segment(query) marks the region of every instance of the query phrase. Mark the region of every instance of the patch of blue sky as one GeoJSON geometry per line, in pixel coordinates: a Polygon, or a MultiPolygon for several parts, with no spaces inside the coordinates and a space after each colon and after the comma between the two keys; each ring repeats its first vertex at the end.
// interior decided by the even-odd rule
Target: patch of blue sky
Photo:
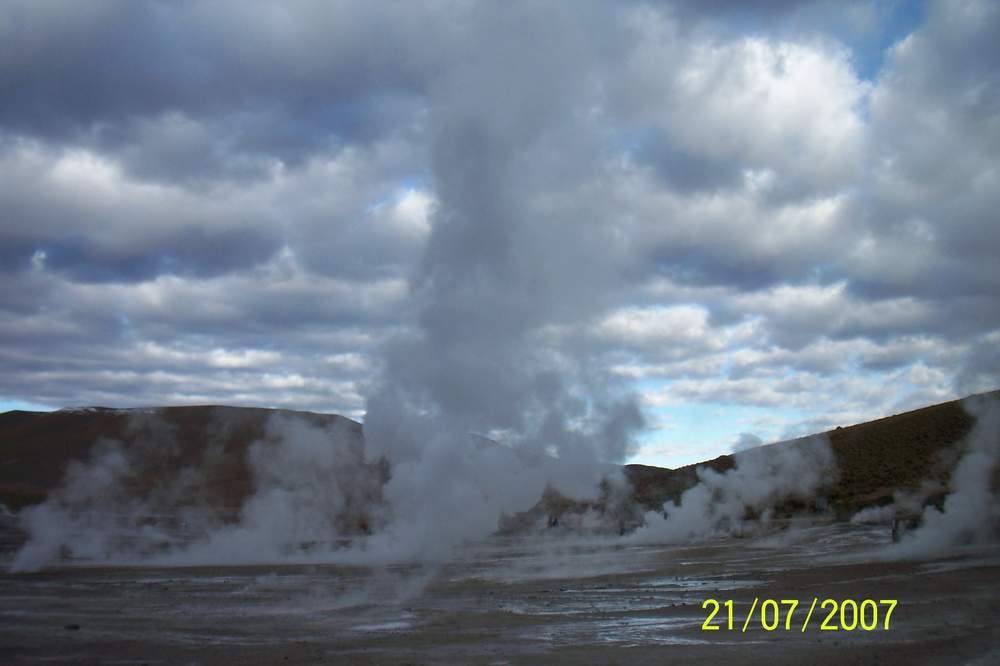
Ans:
{"type": "Polygon", "coordinates": [[[615,127],[610,135],[611,146],[621,153],[632,155],[640,151],[656,138],[657,131],[654,127],[646,125],[621,125],[615,127]]]}
{"type": "Polygon", "coordinates": [[[24,411],[31,411],[40,412],[53,411],[57,408],[48,405],[15,399],[0,398],[0,413],[17,410],[24,411]]]}
{"type": "Polygon", "coordinates": [[[412,175],[403,178],[399,183],[399,187],[405,192],[417,191],[425,189],[426,185],[426,178],[419,175],[412,175]]]}
{"type": "Polygon", "coordinates": [[[365,214],[371,214],[382,208],[395,205],[412,192],[425,190],[427,181],[423,176],[417,175],[412,175],[403,178],[396,183],[396,186],[388,190],[379,198],[365,207],[365,214]]]}
{"type": "Polygon", "coordinates": [[[854,71],[861,79],[874,81],[880,73],[888,50],[923,24],[927,13],[928,0],[872,0],[850,3],[838,0],[796,6],[792,11],[778,12],[757,7],[750,3],[743,4],[733,3],[724,19],[716,27],[725,38],[737,38],[747,35],[765,35],[796,41],[822,35],[837,41],[851,50],[854,71]]]}
{"type": "MultiPolygon", "coordinates": [[[[639,448],[628,462],[664,466],[673,468],[710,459],[729,453],[741,433],[752,433],[766,442],[778,441],[789,426],[804,419],[804,415],[796,409],[767,406],[744,405],[721,402],[684,402],[677,404],[646,407],[649,428],[639,436],[639,448]]],[[[656,382],[640,382],[648,385],[656,382]]]]}
{"type": "Polygon", "coordinates": [[[853,63],[856,74],[863,79],[873,81],[877,78],[882,70],[886,56],[891,48],[919,28],[926,21],[927,5],[926,0],[877,0],[872,3],[878,19],[877,26],[866,34],[852,34],[847,28],[836,36],[852,49],[853,63]]]}

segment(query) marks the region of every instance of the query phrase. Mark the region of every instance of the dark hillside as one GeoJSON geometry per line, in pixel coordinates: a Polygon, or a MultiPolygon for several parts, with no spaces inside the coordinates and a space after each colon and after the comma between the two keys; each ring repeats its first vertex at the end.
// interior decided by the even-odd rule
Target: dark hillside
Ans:
{"type": "MultiPolygon", "coordinates": [[[[829,438],[839,468],[839,477],[828,498],[847,513],[867,505],[889,501],[894,490],[918,490],[928,482],[939,487],[941,493],[946,488],[951,470],[961,453],[963,441],[975,422],[963,407],[959,399],[847,427],[840,427],[822,434],[829,438]]],[[[676,501],[685,490],[697,483],[696,468],[706,465],[721,472],[734,466],[733,455],[723,455],[713,460],[683,467],[674,470],[642,465],[628,465],[625,472],[633,483],[635,500],[650,510],[658,508],[667,500],[676,501]]],[[[1000,390],[968,398],[982,400],[1000,400],[1000,390]]],[[[794,446],[798,440],[789,440],[768,446],[794,446]]]]}
{"type": "Polygon", "coordinates": [[[269,409],[217,406],[193,406],[122,410],[97,407],[44,413],[16,411],[0,414],[0,501],[12,509],[41,501],[62,479],[71,460],[86,461],[100,442],[122,442],[126,447],[143,446],[155,464],[144,470],[144,478],[136,481],[156,485],[158,473],[190,467],[204,468],[207,479],[203,489],[209,496],[198,498],[227,506],[237,506],[252,490],[246,456],[247,446],[265,437],[268,419],[275,414],[289,414],[320,425],[341,424],[361,439],[361,425],[343,416],[269,409]]]}
{"type": "MultiPolygon", "coordinates": [[[[13,509],[41,501],[59,484],[72,460],[87,460],[102,441],[122,442],[125,447],[142,446],[145,457],[153,460],[131,479],[138,492],[156,486],[163,476],[194,466],[203,472],[204,481],[189,500],[236,508],[253,490],[247,461],[247,447],[266,436],[268,419],[275,414],[293,415],[320,426],[341,425],[362,445],[362,425],[339,415],[239,407],[198,406],[122,410],[99,407],[43,413],[16,411],[0,414],[0,501],[13,509]]],[[[975,421],[956,400],[824,433],[832,443],[840,476],[828,491],[828,499],[844,512],[890,500],[894,490],[918,490],[929,482],[943,492],[963,441],[975,421]]],[[[696,468],[705,465],[722,472],[734,466],[733,455],[723,455],[704,463],[673,469],[628,464],[624,469],[633,486],[633,500],[641,509],[657,510],[668,500],[675,500],[697,482],[696,468]]],[[[1000,399],[1000,390],[976,398],[1000,399]]],[[[768,446],[795,446],[797,439],[768,446]]]]}

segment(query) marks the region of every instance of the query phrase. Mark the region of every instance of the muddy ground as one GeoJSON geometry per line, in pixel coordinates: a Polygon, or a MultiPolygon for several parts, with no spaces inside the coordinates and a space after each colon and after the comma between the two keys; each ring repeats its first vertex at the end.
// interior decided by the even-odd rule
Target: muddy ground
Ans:
{"type": "Polygon", "coordinates": [[[887,527],[838,524],[781,532],[765,538],[720,540],[689,547],[627,544],[617,540],[556,539],[496,540],[468,549],[442,565],[363,567],[311,564],[227,567],[70,566],[35,574],[0,574],[0,663],[187,664],[245,663],[534,664],[796,663],[847,664],[1000,663],[1000,547],[983,547],[924,562],[885,562],[875,557],[890,541],[887,527]],[[897,600],[888,631],[883,628],[885,605],[880,606],[877,630],[820,631],[825,612],[818,607],[805,631],[801,628],[812,599],[897,600]],[[783,606],[777,630],[763,631],[758,610],[744,633],[742,625],[755,599],[799,599],[789,631],[783,606]],[[721,631],[702,631],[707,599],[734,600],[734,630],[726,630],[725,607],[715,619],[721,631]]]}

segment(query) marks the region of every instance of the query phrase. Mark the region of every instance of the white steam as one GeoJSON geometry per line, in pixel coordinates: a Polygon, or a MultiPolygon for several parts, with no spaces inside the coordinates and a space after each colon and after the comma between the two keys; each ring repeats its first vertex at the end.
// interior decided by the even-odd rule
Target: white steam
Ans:
{"type": "MultiPolygon", "coordinates": [[[[385,517],[381,489],[385,479],[385,466],[365,464],[361,437],[341,423],[325,429],[297,418],[277,415],[268,420],[266,437],[250,445],[246,461],[254,491],[237,507],[226,508],[210,486],[210,470],[224,457],[216,443],[209,446],[195,466],[178,466],[172,432],[151,440],[135,437],[128,447],[110,441],[97,444],[88,462],[72,461],[62,484],[41,504],[24,510],[18,515],[29,538],[13,560],[11,571],[33,571],[61,561],[115,562],[122,563],[165,562],[182,564],[274,562],[299,557],[321,558],[336,553],[343,545],[342,538],[353,538],[375,529],[385,517]]],[[[144,424],[155,423],[162,430],[170,428],[162,419],[143,417],[144,424]]]]}
{"type": "Polygon", "coordinates": [[[936,556],[946,554],[958,547],[995,541],[1000,535],[1000,500],[995,483],[1000,457],[1000,401],[992,397],[982,396],[968,399],[962,404],[970,414],[976,418],[976,423],[966,440],[966,451],[951,474],[951,492],[945,499],[942,510],[930,505],[924,509],[917,529],[904,535],[899,543],[889,550],[890,555],[908,557],[936,556]]]}
{"type": "Polygon", "coordinates": [[[679,505],[668,501],[662,513],[651,512],[646,514],[646,524],[630,538],[645,543],[676,543],[719,535],[741,535],[768,523],[777,504],[785,500],[807,500],[825,485],[834,482],[837,473],[834,455],[825,437],[813,437],[806,440],[793,443],[753,448],[735,453],[735,467],[723,473],[701,466],[697,471],[699,482],[681,495],[679,505]]]}
{"type": "Polygon", "coordinates": [[[254,493],[242,504],[237,523],[218,526],[201,534],[198,539],[171,555],[176,562],[233,563],[275,562],[300,557],[327,558],[344,549],[350,540],[370,533],[382,524],[386,508],[381,493],[388,471],[382,464],[366,464],[362,439],[342,422],[326,428],[283,414],[269,419],[267,437],[251,445],[248,451],[248,463],[254,484],[254,493]]]}
{"type": "MultiPolygon", "coordinates": [[[[322,562],[375,565],[407,561],[440,561],[450,556],[457,545],[489,536],[497,531],[499,517],[531,509],[552,482],[596,495],[599,477],[583,475],[579,466],[548,456],[532,457],[520,450],[481,439],[425,447],[417,460],[401,460],[390,470],[387,460],[366,455],[363,437],[345,420],[322,426],[298,416],[271,415],[264,436],[247,447],[244,472],[232,459],[240,453],[223,451],[223,443],[214,440],[193,464],[181,465],[175,429],[166,419],[155,415],[133,415],[128,445],[104,440],[95,447],[88,462],[72,461],[61,485],[41,504],[21,511],[18,518],[29,539],[12,560],[12,572],[33,571],[59,563],[173,564],[257,564],[283,562],[322,562]],[[216,486],[233,474],[247,476],[251,486],[244,498],[229,496],[216,486]],[[219,475],[219,465],[230,471],[219,475]]],[[[603,485],[608,511],[599,515],[591,511],[578,531],[599,531],[601,521],[618,523],[629,491],[618,467],[589,465],[585,467],[618,482],[603,485]]]]}
{"type": "Polygon", "coordinates": [[[591,16],[582,8],[556,3],[531,5],[543,14],[541,21],[520,21],[519,12],[478,3],[468,19],[491,38],[475,45],[476,57],[442,74],[431,92],[430,146],[436,201],[424,253],[410,280],[409,326],[382,348],[381,374],[368,397],[364,431],[370,455],[387,456],[394,473],[385,490],[392,514],[384,536],[398,549],[431,558],[455,545],[493,533],[501,517],[532,507],[548,486],[574,498],[594,497],[610,465],[627,458],[644,423],[638,399],[624,382],[595,360],[592,347],[582,336],[622,293],[630,248],[604,213],[607,148],[605,135],[582,110],[600,102],[602,92],[579,66],[593,57],[591,16]],[[538,73],[540,77],[510,77],[512,71],[538,73]]]}

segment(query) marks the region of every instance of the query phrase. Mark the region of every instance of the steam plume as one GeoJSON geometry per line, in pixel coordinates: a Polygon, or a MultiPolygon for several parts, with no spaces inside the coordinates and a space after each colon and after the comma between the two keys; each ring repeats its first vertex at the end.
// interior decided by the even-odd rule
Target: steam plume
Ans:
{"type": "Polygon", "coordinates": [[[387,455],[395,470],[386,490],[393,513],[389,534],[420,551],[493,532],[502,513],[527,509],[549,484],[571,496],[592,495],[608,468],[602,462],[623,459],[644,419],[633,396],[565,344],[567,330],[588,324],[607,303],[616,286],[622,250],[613,228],[597,213],[602,159],[599,133],[581,110],[593,104],[597,91],[580,72],[579,62],[590,57],[584,15],[574,7],[545,4],[546,21],[520,22],[515,12],[480,4],[474,20],[490,25],[497,41],[476,46],[475,66],[457,67],[437,85],[432,151],[438,204],[423,262],[411,281],[414,310],[414,329],[386,346],[382,379],[369,400],[364,432],[372,455],[387,455]],[[474,435],[497,440],[498,446],[476,444],[474,435]],[[532,72],[532,76],[510,76],[514,72],[532,72]]]}
{"type": "Polygon", "coordinates": [[[809,499],[825,485],[835,480],[836,468],[834,456],[827,440],[822,437],[814,437],[796,443],[752,448],[734,453],[735,467],[721,474],[705,466],[697,469],[699,483],[682,494],[679,504],[667,503],[662,513],[651,512],[646,515],[646,525],[632,536],[635,541],[675,543],[717,535],[742,533],[748,520],[746,527],[750,528],[770,520],[774,506],[784,499],[809,499]]]}
{"type": "Polygon", "coordinates": [[[934,556],[948,553],[958,546],[978,544],[996,540],[1000,532],[1000,498],[994,485],[1000,458],[1000,401],[987,395],[968,399],[962,404],[977,420],[966,441],[965,452],[952,473],[950,482],[951,492],[945,499],[942,510],[930,505],[924,509],[918,529],[903,536],[902,541],[889,551],[891,555],[912,556],[934,556]]]}

